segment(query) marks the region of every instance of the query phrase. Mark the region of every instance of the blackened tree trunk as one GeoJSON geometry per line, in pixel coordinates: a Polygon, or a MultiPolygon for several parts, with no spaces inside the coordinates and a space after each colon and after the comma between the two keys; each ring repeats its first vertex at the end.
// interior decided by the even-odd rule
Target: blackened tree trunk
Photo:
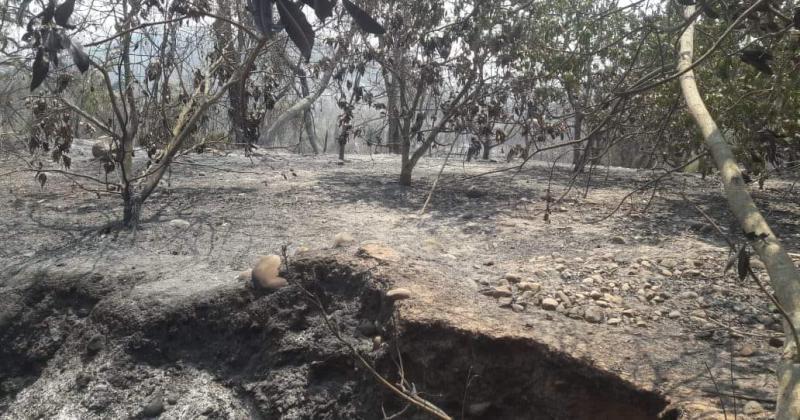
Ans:
{"type": "MultiPolygon", "coordinates": [[[[257,143],[257,132],[251,129],[248,119],[248,104],[249,100],[246,90],[246,83],[249,75],[245,75],[240,81],[231,87],[228,93],[228,114],[231,126],[231,132],[234,143],[244,147],[248,152],[252,144],[257,143]]],[[[228,21],[216,20],[213,24],[213,31],[216,38],[216,50],[223,58],[221,65],[220,72],[226,76],[233,74],[241,64],[238,52],[235,47],[232,25],[228,21]]],[[[220,16],[232,16],[231,2],[227,0],[217,0],[220,16]]]]}
{"type": "Polygon", "coordinates": [[[493,146],[492,141],[491,139],[487,139],[487,140],[482,141],[482,159],[485,160],[489,160],[491,155],[491,151],[494,145],[493,146]]]}

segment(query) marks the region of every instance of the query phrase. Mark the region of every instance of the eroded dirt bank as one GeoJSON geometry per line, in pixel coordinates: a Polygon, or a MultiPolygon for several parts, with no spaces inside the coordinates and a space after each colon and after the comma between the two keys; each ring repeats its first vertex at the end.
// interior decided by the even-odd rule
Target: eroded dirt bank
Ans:
{"type": "MultiPolygon", "coordinates": [[[[384,376],[398,382],[400,372],[419,393],[459,418],[597,419],[602,418],[655,419],[667,404],[666,399],[533,340],[502,339],[472,332],[441,322],[426,322],[418,317],[404,318],[402,305],[397,310],[383,292],[397,282],[386,275],[396,269],[390,264],[375,266],[376,261],[318,252],[295,260],[286,274],[291,285],[274,292],[258,292],[244,282],[188,284],[193,279],[164,279],[158,274],[131,276],[108,269],[74,264],[42,270],[22,270],[9,282],[17,287],[3,289],[0,299],[3,309],[0,337],[5,344],[0,351],[3,418],[121,418],[158,416],[166,418],[381,418],[382,413],[405,408],[354,361],[346,347],[336,340],[297,284],[319,296],[345,338],[373,361],[384,376]],[[374,336],[383,336],[383,344],[375,349],[374,336]]],[[[401,418],[428,418],[409,407],[401,418]]]]}

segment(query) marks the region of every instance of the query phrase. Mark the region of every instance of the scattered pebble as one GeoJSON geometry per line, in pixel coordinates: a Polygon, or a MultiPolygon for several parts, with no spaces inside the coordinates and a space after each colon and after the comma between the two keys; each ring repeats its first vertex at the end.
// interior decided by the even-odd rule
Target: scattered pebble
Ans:
{"type": "Polygon", "coordinates": [[[622,245],[624,245],[627,243],[625,239],[623,237],[619,236],[615,236],[609,239],[612,244],[622,245]]]}
{"type": "Polygon", "coordinates": [[[162,391],[157,391],[144,406],[141,412],[141,417],[156,417],[160,415],[164,410],[164,400],[162,391]]]}
{"type": "Polygon", "coordinates": [[[178,400],[179,400],[180,396],[178,393],[173,391],[173,392],[168,393],[165,399],[167,403],[173,405],[177,404],[178,400]]]}
{"type": "Polygon", "coordinates": [[[94,354],[98,352],[104,348],[105,344],[105,337],[101,334],[94,334],[88,341],[86,345],[86,351],[90,354],[94,354]]]}
{"type": "Polygon", "coordinates": [[[562,291],[559,291],[557,294],[558,299],[567,307],[568,307],[572,306],[572,302],[570,298],[562,291]]]}
{"type": "Polygon", "coordinates": [[[83,372],[81,372],[76,376],[75,380],[75,384],[78,389],[81,389],[86,388],[91,381],[91,376],[83,372]]]}
{"type": "Polygon", "coordinates": [[[538,283],[528,282],[521,282],[517,284],[517,286],[518,290],[523,291],[530,291],[535,293],[541,290],[542,285],[538,283]]]}
{"type": "Polygon", "coordinates": [[[748,401],[744,406],[743,410],[744,414],[750,416],[757,415],[765,411],[763,407],[759,402],[755,401],[748,401]]]}
{"type": "Polygon", "coordinates": [[[741,346],[736,353],[737,356],[744,357],[751,357],[756,354],[756,350],[755,349],[752,345],[748,344],[745,344],[741,346]]]}
{"type": "Polygon", "coordinates": [[[496,298],[505,297],[509,297],[513,296],[511,289],[507,286],[498,286],[482,291],[481,293],[487,296],[496,298]]]}
{"type": "Polygon", "coordinates": [[[585,320],[591,323],[602,323],[605,318],[605,314],[602,308],[595,306],[591,306],[585,310],[584,315],[585,320]]]}
{"type": "Polygon", "coordinates": [[[190,223],[188,221],[181,219],[174,219],[169,222],[170,226],[177,229],[186,229],[190,227],[190,223]]]}
{"type": "Polygon", "coordinates": [[[558,306],[558,302],[556,299],[550,298],[545,298],[544,300],[543,298],[541,305],[543,309],[550,311],[555,310],[558,306]]]}
{"type": "Polygon", "coordinates": [[[482,197],[487,194],[486,193],[486,192],[479,189],[476,186],[472,185],[466,190],[465,195],[469,198],[478,198],[482,197]]]}

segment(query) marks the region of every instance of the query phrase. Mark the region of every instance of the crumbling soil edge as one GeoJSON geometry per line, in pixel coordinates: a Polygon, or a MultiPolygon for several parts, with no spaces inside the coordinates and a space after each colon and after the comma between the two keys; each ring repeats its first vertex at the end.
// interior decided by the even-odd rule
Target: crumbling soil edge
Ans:
{"type": "MultiPolygon", "coordinates": [[[[26,289],[14,289],[23,305],[0,325],[0,337],[23,343],[0,354],[2,366],[16,365],[19,371],[0,370],[0,417],[52,413],[44,401],[25,410],[32,394],[57,377],[76,373],[56,373],[56,364],[80,372],[74,388],[50,404],[88,405],[79,395],[92,392],[99,381],[117,383],[125,398],[108,401],[110,412],[91,404],[84,408],[90,416],[141,415],[141,403],[154,395],[134,386],[147,381],[150,369],[176,370],[174,377],[157,386],[180,391],[193,372],[207,372],[239,399],[240,410],[252,418],[380,418],[382,410],[403,410],[400,402],[372,379],[327,332],[317,310],[303,299],[296,285],[273,292],[260,292],[247,287],[224,287],[164,308],[121,292],[100,288],[91,293],[81,292],[92,278],[57,279],[50,273],[50,280],[42,279],[26,289]],[[113,363],[111,372],[96,369],[97,365],[113,363]],[[47,286],[58,284],[48,293],[47,286]]],[[[288,277],[318,294],[343,332],[390,380],[399,381],[401,359],[404,376],[420,394],[458,418],[482,419],[501,418],[556,419],[624,418],[635,419],[678,418],[674,410],[659,416],[669,402],[661,395],[640,389],[610,373],[529,339],[498,339],[443,323],[407,322],[399,312],[399,328],[395,332],[391,318],[394,309],[383,293],[393,282],[333,258],[310,256],[293,261],[288,277]],[[382,336],[385,344],[371,352],[373,336],[382,336]]],[[[406,412],[403,418],[428,418],[413,409],[406,412]]],[[[165,414],[179,410],[180,403],[165,407],[165,414]]]]}

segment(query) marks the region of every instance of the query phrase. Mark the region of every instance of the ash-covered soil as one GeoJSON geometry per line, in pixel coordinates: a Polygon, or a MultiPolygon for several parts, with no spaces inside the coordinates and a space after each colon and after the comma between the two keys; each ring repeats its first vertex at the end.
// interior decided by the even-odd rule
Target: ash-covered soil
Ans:
{"type": "MultiPolygon", "coordinates": [[[[52,174],[43,189],[21,168],[19,161],[7,154],[0,163],[0,267],[0,418],[121,418],[154,415],[167,418],[381,418],[406,408],[354,361],[296,285],[303,284],[320,294],[348,340],[390,380],[405,382],[456,418],[654,418],[658,417],[721,418],[722,400],[728,415],[769,418],[776,387],[774,368],[782,341],[780,319],[756,285],[723,271],[729,252],[727,244],[693,206],[700,206],[735,242],[743,239],[728,214],[718,181],[680,174],[665,178],[657,188],[627,195],[660,173],[597,167],[587,188],[587,174],[573,179],[567,168],[536,164],[524,170],[469,177],[511,166],[507,164],[450,162],[424,215],[418,215],[443,159],[424,159],[415,173],[414,186],[405,188],[396,183],[399,159],[389,155],[351,156],[343,166],[330,156],[306,157],[277,153],[251,160],[237,154],[186,156],[146,207],[136,231],[119,231],[112,223],[122,215],[119,198],[90,191],[94,186],[52,174]],[[270,294],[254,291],[236,277],[261,255],[280,252],[284,245],[294,257],[286,273],[291,285],[270,294]],[[398,256],[384,261],[355,256],[360,244],[372,242],[388,245],[398,256]],[[412,298],[391,306],[382,293],[393,286],[411,289],[412,298]],[[354,238],[335,247],[334,236],[354,238]]],[[[790,180],[768,180],[765,190],[752,192],[791,253],[800,249],[800,199],[790,180]]],[[[98,165],[89,161],[88,143],[78,142],[73,153],[73,170],[98,177],[98,165]]],[[[427,418],[421,411],[409,408],[397,418],[427,418]]],[[[755,261],[756,271],[766,280],[766,274],[755,261]]]]}

